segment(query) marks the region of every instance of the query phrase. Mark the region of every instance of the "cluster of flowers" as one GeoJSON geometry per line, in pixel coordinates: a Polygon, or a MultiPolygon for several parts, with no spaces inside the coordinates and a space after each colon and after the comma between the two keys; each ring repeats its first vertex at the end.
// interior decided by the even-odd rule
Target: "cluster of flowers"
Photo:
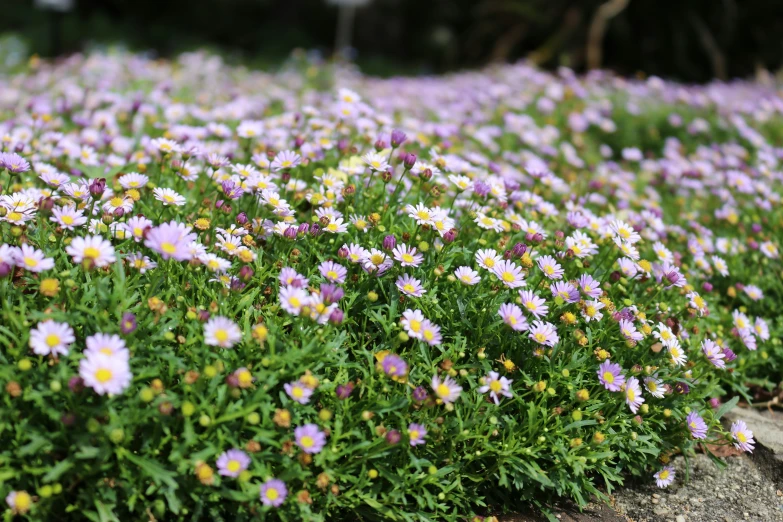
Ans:
{"type": "Polygon", "coordinates": [[[471,515],[475,506],[516,495],[525,501],[569,493],[580,502],[599,485],[621,481],[617,469],[648,473],[663,488],[675,480],[671,457],[708,442],[753,451],[754,434],[741,420],[724,429],[720,393],[746,394],[746,380],[763,374],[780,351],[782,150],[773,145],[783,100],[758,85],[687,87],[654,79],[630,82],[600,72],[581,78],[564,69],[553,75],[520,65],[436,79],[371,79],[340,68],[334,88],[321,92],[308,82],[313,68],[271,75],[227,66],[217,58],[195,53],[168,64],[138,57],[93,55],[42,65],[0,81],[0,290],[5,295],[0,332],[5,390],[0,471],[10,512],[51,518],[78,509],[102,519],[108,510],[122,518],[183,519],[197,509],[237,521],[267,516],[313,520],[363,510],[409,518],[457,518],[471,515]],[[636,132],[663,110],[671,113],[642,144],[636,132]],[[470,492],[453,484],[478,483],[470,492]]]}

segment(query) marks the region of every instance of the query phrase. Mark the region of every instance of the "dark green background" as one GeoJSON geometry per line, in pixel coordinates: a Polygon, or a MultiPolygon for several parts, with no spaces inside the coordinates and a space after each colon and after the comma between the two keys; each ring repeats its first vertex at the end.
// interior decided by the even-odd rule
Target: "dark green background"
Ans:
{"type": "MultiPolygon", "coordinates": [[[[357,12],[353,38],[359,64],[368,72],[379,74],[437,72],[481,65],[494,60],[511,61],[537,53],[545,67],[570,66],[583,71],[588,26],[601,0],[376,0],[357,12]]],[[[121,42],[135,50],[153,50],[160,56],[205,46],[251,63],[272,64],[286,57],[293,48],[317,49],[328,55],[333,47],[337,10],[322,0],[76,0],[76,10],[61,17],[60,53],[79,51],[91,45],[121,42]]],[[[742,77],[753,75],[759,66],[776,71],[783,61],[783,0],[631,0],[626,10],[610,22],[604,41],[604,66],[625,74],[643,72],[686,81],[706,81],[715,76],[742,77]]],[[[45,56],[52,54],[50,15],[34,9],[32,0],[1,0],[0,33],[12,31],[22,36],[35,52],[45,56]]]]}

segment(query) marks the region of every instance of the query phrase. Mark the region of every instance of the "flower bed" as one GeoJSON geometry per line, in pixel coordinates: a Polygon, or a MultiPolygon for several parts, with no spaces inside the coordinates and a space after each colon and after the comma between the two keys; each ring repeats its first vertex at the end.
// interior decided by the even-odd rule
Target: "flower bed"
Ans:
{"type": "Polygon", "coordinates": [[[631,82],[601,74],[580,78],[564,70],[554,75],[520,65],[438,78],[377,80],[308,63],[273,75],[227,66],[214,56],[184,55],[173,64],[136,57],[91,55],[53,64],[38,63],[0,82],[2,168],[0,374],[3,384],[0,474],[8,511],[35,520],[324,520],[328,519],[465,520],[479,513],[569,496],[580,503],[622,483],[624,473],[640,474],[664,487],[676,480],[668,458],[706,442],[753,450],[753,434],[740,422],[725,430],[718,419],[754,383],[766,385],[780,381],[782,284],[781,148],[783,103],[774,90],[753,83],[688,87],[659,81],[631,82]]]}

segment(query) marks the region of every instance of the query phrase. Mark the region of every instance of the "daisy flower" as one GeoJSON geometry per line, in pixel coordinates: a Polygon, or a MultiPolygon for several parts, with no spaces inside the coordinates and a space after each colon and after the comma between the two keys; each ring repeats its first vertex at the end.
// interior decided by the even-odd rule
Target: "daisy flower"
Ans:
{"type": "Polygon", "coordinates": [[[463,266],[456,269],[453,275],[463,284],[470,286],[474,285],[480,282],[480,277],[478,272],[467,266],[463,266]]]}
{"type": "Polygon", "coordinates": [[[61,323],[48,320],[37,324],[36,328],[30,331],[29,345],[35,354],[40,355],[60,355],[67,356],[69,352],[69,346],[75,341],[74,330],[66,323],[61,323]]]}
{"type": "Polygon", "coordinates": [[[458,399],[462,389],[462,387],[454,381],[451,377],[447,376],[442,381],[437,374],[432,376],[431,386],[436,396],[445,404],[453,403],[458,399]]]}
{"type": "Polygon", "coordinates": [[[359,245],[351,243],[350,245],[344,244],[341,249],[342,251],[344,248],[346,258],[353,263],[363,263],[365,258],[369,256],[371,253],[359,245]]]}
{"type": "Polygon", "coordinates": [[[122,225],[125,229],[137,243],[144,239],[145,231],[152,228],[154,222],[142,216],[134,216],[130,218],[122,225]]]}
{"type": "Polygon", "coordinates": [[[309,303],[309,296],[303,289],[292,286],[283,286],[280,290],[279,295],[279,299],[282,309],[293,315],[299,315],[303,307],[309,303]]]}
{"type": "Polygon", "coordinates": [[[712,256],[713,266],[720,275],[725,277],[729,276],[729,272],[728,267],[726,261],[721,258],[717,256],[712,256]]]}
{"type": "Polygon", "coordinates": [[[758,287],[754,285],[746,285],[743,290],[753,301],[757,301],[762,299],[764,295],[762,290],[758,287]]]}
{"type": "Polygon", "coordinates": [[[231,449],[221,454],[216,461],[216,465],[218,469],[218,473],[222,476],[226,476],[235,478],[239,476],[241,472],[247,469],[251,462],[250,457],[244,452],[238,449],[231,449]]]}
{"type": "Polygon", "coordinates": [[[173,258],[177,261],[185,261],[191,259],[190,244],[196,240],[196,234],[191,232],[191,227],[174,221],[172,221],[150,229],[146,236],[145,245],[149,248],[158,253],[165,259],[173,258]]]}
{"type": "Polygon", "coordinates": [[[260,487],[260,499],[263,505],[277,508],[282,505],[288,494],[286,486],[284,482],[278,479],[272,478],[263,483],[260,487]]]}
{"type": "Polygon", "coordinates": [[[417,253],[417,249],[403,244],[401,244],[393,249],[393,257],[404,267],[410,266],[417,267],[423,262],[423,254],[417,253]]]}
{"type": "Polygon", "coordinates": [[[620,391],[625,383],[626,382],[625,377],[622,373],[622,368],[619,364],[613,363],[608,359],[599,365],[598,374],[599,381],[608,391],[615,392],[620,391]]]}
{"type": "Polygon", "coordinates": [[[524,275],[521,267],[510,261],[506,260],[500,260],[492,270],[498,279],[508,288],[517,288],[525,285],[524,275]]]}
{"type": "Polygon", "coordinates": [[[685,352],[681,347],[679,341],[667,347],[670,356],[673,364],[677,366],[683,366],[687,361],[687,356],[685,352]]]}
{"type": "Polygon", "coordinates": [[[373,171],[387,171],[391,166],[387,163],[385,158],[379,154],[375,152],[369,152],[363,156],[362,159],[373,171]]]}
{"type": "Polygon", "coordinates": [[[30,509],[33,503],[33,500],[29,493],[23,490],[19,490],[17,491],[12,491],[6,496],[5,500],[13,515],[25,515],[30,509]]]}
{"type": "Polygon", "coordinates": [[[480,228],[487,230],[492,230],[496,232],[501,232],[504,230],[503,221],[487,216],[483,213],[477,211],[474,221],[480,228]]]}
{"type": "Polygon", "coordinates": [[[428,224],[432,224],[433,220],[433,211],[421,203],[420,203],[415,206],[409,205],[406,208],[407,215],[415,220],[418,225],[428,224]]]}
{"type": "Polygon", "coordinates": [[[410,337],[417,339],[422,339],[422,323],[426,320],[423,314],[420,310],[414,310],[408,309],[403,312],[401,321],[400,322],[402,326],[410,337]]]}
{"type": "Polygon", "coordinates": [[[595,299],[601,296],[602,292],[600,287],[600,283],[594,279],[591,275],[587,274],[582,274],[578,282],[584,294],[595,299]]]}
{"type": "Polygon", "coordinates": [[[96,334],[89,336],[85,339],[86,347],[85,354],[100,353],[109,356],[115,356],[129,358],[129,354],[124,340],[115,334],[96,333],[96,334]]]}
{"type": "Polygon", "coordinates": [[[547,314],[549,310],[547,305],[545,304],[545,300],[539,297],[531,290],[520,290],[519,294],[522,306],[525,310],[533,315],[538,319],[539,319],[547,314]]]}
{"type": "Polygon", "coordinates": [[[716,367],[720,369],[725,369],[725,356],[721,348],[718,346],[710,339],[705,339],[702,343],[701,348],[706,358],[716,367]]]}
{"type": "Polygon", "coordinates": [[[48,270],[54,267],[54,259],[45,257],[44,252],[35,248],[28,244],[24,244],[15,251],[14,259],[14,263],[18,266],[28,271],[38,273],[48,270]]]}
{"type": "Polygon", "coordinates": [[[641,236],[636,232],[632,226],[621,220],[615,220],[610,224],[610,228],[616,237],[628,243],[633,244],[641,240],[641,236]]]}
{"type": "Polygon", "coordinates": [[[654,474],[654,478],[656,479],[656,483],[659,488],[666,488],[674,482],[675,476],[675,470],[673,466],[667,466],[662,469],[654,474]]]}
{"type": "Polygon", "coordinates": [[[567,303],[574,303],[580,301],[580,295],[577,289],[572,283],[565,281],[557,282],[550,285],[550,290],[554,298],[555,297],[559,297],[567,303]]]}
{"type": "Polygon", "coordinates": [[[404,274],[398,278],[395,284],[400,291],[406,295],[413,297],[421,297],[426,291],[421,284],[420,280],[414,278],[408,274],[404,274]]]}
{"type": "Polygon", "coordinates": [[[129,266],[138,270],[141,274],[145,273],[149,270],[153,269],[157,267],[157,263],[150,260],[150,258],[138,252],[137,252],[128,256],[126,260],[129,266]]]}
{"type": "Polygon", "coordinates": [[[442,338],[439,326],[426,319],[421,323],[421,339],[426,342],[431,346],[435,346],[441,344],[442,338]]]}
{"type": "Polygon", "coordinates": [[[212,346],[218,346],[222,348],[231,348],[242,339],[242,333],[238,325],[226,317],[220,316],[216,316],[211,318],[204,326],[204,336],[206,344],[212,346]]]}
{"type": "Polygon", "coordinates": [[[309,403],[310,398],[313,394],[313,390],[305,385],[300,381],[296,381],[284,384],[284,390],[289,397],[300,404],[305,404],[309,403]]]}
{"type": "Polygon", "coordinates": [[[425,426],[421,424],[410,423],[407,430],[409,439],[410,446],[414,446],[425,444],[425,438],[428,433],[425,426]]]}
{"type": "Polygon", "coordinates": [[[633,322],[624,319],[620,319],[618,323],[620,328],[620,331],[624,338],[637,342],[642,340],[645,336],[640,332],[638,332],[633,322]]]}
{"type": "Polygon", "coordinates": [[[153,192],[155,199],[162,202],[165,206],[182,206],[186,203],[186,199],[182,196],[173,190],[168,188],[155,188],[153,192]]]}
{"type": "Polygon", "coordinates": [[[604,315],[599,311],[605,307],[605,306],[602,302],[594,300],[586,302],[584,307],[582,311],[583,316],[587,322],[594,321],[600,321],[604,315]]]}
{"type": "Polygon", "coordinates": [[[539,344],[552,347],[559,341],[559,337],[554,326],[551,323],[535,320],[529,328],[529,338],[539,344]]]}
{"type": "Polygon", "coordinates": [[[347,269],[341,265],[330,260],[324,262],[319,265],[318,269],[321,275],[327,280],[331,282],[340,284],[345,281],[347,274],[347,269]]]}
{"type": "Polygon", "coordinates": [[[563,278],[564,270],[558,262],[551,256],[545,255],[538,259],[537,264],[547,278],[555,280],[563,278]]]}
{"type": "Polygon", "coordinates": [[[281,170],[294,168],[300,164],[302,159],[300,155],[293,151],[289,150],[284,150],[277,154],[271,164],[271,168],[276,172],[281,170]]]}
{"type": "Polygon", "coordinates": [[[655,398],[664,398],[664,391],[663,382],[657,378],[657,374],[652,376],[644,378],[645,389],[655,398]]]}
{"type": "Polygon", "coordinates": [[[708,430],[707,426],[703,419],[696,411],[693,411],[686,416],[686,424],[692,437],[696,439],[706,439],[708,430]]]}
{"type": "Polygon", "coordinates": [[[326,435],[314,424],[307,424],[296,428],[294,433],[295,437],[295,442],[306,454],[316,454],[320,452],[326,444],[326,435]]]}
{"type": "Polygon", "coordinates": [[[482,379],[484,384],[479,388],[479,393],[485,393],[489,392],[490,397],[492,398],[496,405],[499,405],[500,400],[500,396],[512,397],[513,395],[510,389],[510,386],[513,381],[501,376],[496,372],[490,371],[488,375],[482,379]]]}
{"type": "Polygon", "coordinates": [[[79,264],[87,260],[91,266],[100,268],[108,265],[112,263],[116,260],[114,248],[109,241],[98,235],[93,236],[75,237],[70,244],[65,250],[72,258],[74,263],[79,264]]]}
{"type": "Polygon", "coordinates": [[[138,189],[143,187],[149,182],[149,177],[143,174],[132,172],[124,175],[119,178],[118,181],[123,188],[127,190],[130,189],[138,189]]]}
{"type": "Polygon", "coordinates": [[[502,257],[493,249],[481,249],[476,252],[475,257],[478,264],[484,268],[491,271],[502,261],[502,257]]]}
{"type": "Polygon", "coordinates": [[[121,393],[130,386],[132,376],[127,358],[119,355],[107,355],[101,352],[89,352],[86,358],[80,361],[79,370],[79,375],[84,381],[85,386],[93,388],[95,392],[101,395],[107,394],[116,395],[121,393]]]}
{"type": "Polygon", "coordinates": [[[735,447],[743,451],[753,453],[755,442],[752,431],[747,426],[745,422],[741,420],[736,420],[731,426],[730,433],[735,442],[734,443],[735,447]]]}
{"type": "Polygon", "coordinates": [[[636,414],[639,408],[645,401],[642,395],[638,379],[635,377],[629,377],[625,386],[625,399],[628,406],[632,413],[636,414]]]}
{"type": "Polygon", "coordinates": [[[757,336],[763,341],[767,341],[770,337],[769,328],[765,320],[760,317],[756,317],[754,325],[754,329],[757,336]]]}
{"type": "Polygon", "coordinates": [[[529,328],[527,320],[524,316],[520,307],[512,303],[505,303],[500,306],[498,313],[503,321],[515,331],[523,331],[529,328]]]}
{"type": "Polygon", "coordinates": [[[87,223],[87,218],[83,215],[83,211],[71,205],[64,207],[52,207],[52,217],[50,217],[50,221],[52,221],[64,229],[73,231],[77,227],[79,227],[87,223]]]}
{"type": "Polygon", "coordinates": [[[300,274],[294,269],[290,267],[283,267],[278,277],[280,284],[284,286],[291,286],[295,288],[305,288],[309,283],[309,279],[306,277],[300,274]]]}

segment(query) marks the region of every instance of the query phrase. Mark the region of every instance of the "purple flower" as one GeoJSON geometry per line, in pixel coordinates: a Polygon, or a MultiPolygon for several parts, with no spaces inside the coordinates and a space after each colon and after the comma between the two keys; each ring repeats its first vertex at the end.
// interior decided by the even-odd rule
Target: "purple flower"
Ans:
{"type": "Polygon", "coordinates": [[[348,398],[352,393],[354,389],[354,382],[349,382],[342,385],[338,385],[336,388],[336,395],[339,399],[343,400],[348,398]]]}
{"type": "Polygon", "coordinates": [[[295,401],[301,404],[305,404],[309,403],[310,398],[313,394],[313,390],[306,386],[300,381],[295,381],[293,382],[284,384],[284,388],[287,394],[295,401]]]}
{"type": "Polygon", "coordinates": [[[222,181],[222,189],[224,193],[228,198],[233,200],[239,198],[245,193],[241,186],[237,184],[230,180],[222,181]]]}
{"type": "Polygon", "coordinates": [[[243,451],[236,449],[231,449],[221,454],[218,458],[216,464],[220,475],[232,477],[236,478],[243,471],[249,467],[251,460],[249,456],[243,451]]]}
{"type": "Polygon", "coordinates": [[[424,425],[420,424],[412,423],[408,425],[408,432],[409,442],[411,446],[415,446],[425,444],[425,438],[428,433],[424,425]]]}
{"type": "Polygon", "coordinates": [[[417,156],[413,153],[409,153],[404,156],[403,161],[404,169],[409,170],[414,167],[415,164],[417,160],[417,156]]]}
{"type": "Polygon", "coordinates": [[[305,453],[312,454],[317,454],[322,450],[326,443],[326,435],[314,424],[307,424],[296,428],[294,433],[296,443],[305,453]]]}
{"type": "Polygon", "coordinates": [[[106,186],[106,182],[105,178],[99,178],[97,179],[93,179],[89,185],[89,191],[92,196],[97,199],[101,197],[105,190],[106,186]]]}
{"type": "Polygon", "coordinates": [[[625,381],[625,377],[622,373],[622,368],[619,364],[613,363],[608,359],[599,366],[598,374],[599,382],[608,390],[614,392],[620,391],[625,381]]]}
{"type": "Polygon", "coordinates": [[[136,317],[133,313],[129,312],[125,312],[122,317],[120,325],[120,329],[123,334],[127,335],[133,332],[137,327],[136,317]]]}
{"type": "Polygon", "coordinates": [[[394,377],[406,377],[408,370],[408,365],[402,358],[395,354],[387,354],[384,358],[381,364],[384,373],[389,376],[394,377]]]}
{"type": "Polygon", "coordinates": [[[672,484],[675,478],[675,468],[671,466],[667,466],[654,474],[654,478],[656,479],[656,483],[659,488],[663,488],[667,487],[672,484]]]}
{"type": "Polygon", "coordinates": [[[639,408],[645,401],[642,396],[641,389],[639,385],[639,382],[636,377],[629,377],[626,383],[625,396],[626,394],[626,402],[632,413],[636,414],[639,408]]]}
{"type": "Polygon", "coordinates": [[[399,130],[396,129],[391,132],[391,144],[394,149],[398,147],[407,140],[406,134],[399,130]]]}
{"type": "Polygon", "coordinates": [[[344,293],[343,289],[335,285],[331,284],[322,284],[320,287],[321,297],[324,303],[328,305],[337,302],[344,297],[344,293]]]}
{"type": "Polygon", "coordinates": [[[753,432],[749,430],[745,422],[741,420],[737,420],[732,424],[730,432],[734,440],[734,445],[736,448],[746,452],[753,452],[755,443],[753,436],[753,432]]]}
{"type": "Polygon", "coordinates": [[[191,232],[191,227],[175,221],[163,224],[150,230],[145,241],[145,245],[149,248],[157,252],[165,259],[173,258],[177,261],[184,261],[189,260],[192,256],[190,245],[197,238],[196,234],[191,232]]]}
{"type": "Polygon", "coordinates": [[[283,503],[288,493],[285,483],[278,479],[273,478],[268,480],[260,486],[260,499],[263,504],[267,506],[278,507],[283,503]]]}
{"type": "Polygon", "coordinates": [[[19,174],[30,170],[30,166],[29,162],[16,153],[0,153],[0,168],[6,169],[13,174],[19,174]]]}
{"type": "Polygon", "coordinates": [[[422,402],[427,399],[428,395],[427,389],[421,386],[417,386],[414,390],[412,394],[414,400],[418,402],[422,402]]]}
{"type": "Polygon", "coordinates": [[[396,246],[397,243],[394,235],[388,235],[384,237],[383,242],[383,248],[386,250],[393,250],[396,246]]]}
{"type": "Polygon", "coordinates": [[[695,411],[693,411],[686,416],[686,424],[692,437],[696,439],[706,439],[708,428],[702,417],[695,411]]]}
{"type": "Polygon", "coordinates": [[[735,360],[736,359],[736,355],[730,348],[726,347],[723,347],[723,352],[725,359],[726,362],[731,362],[735,360]]]}
{"type": "Polygon", "coordinates": [[[390,444],[395,445],[400,442],[401,438],[401,434],[400,434],[399,430],[393,430],[395,429],[388,431],[385,436],[386,441],[390,444]]]}

